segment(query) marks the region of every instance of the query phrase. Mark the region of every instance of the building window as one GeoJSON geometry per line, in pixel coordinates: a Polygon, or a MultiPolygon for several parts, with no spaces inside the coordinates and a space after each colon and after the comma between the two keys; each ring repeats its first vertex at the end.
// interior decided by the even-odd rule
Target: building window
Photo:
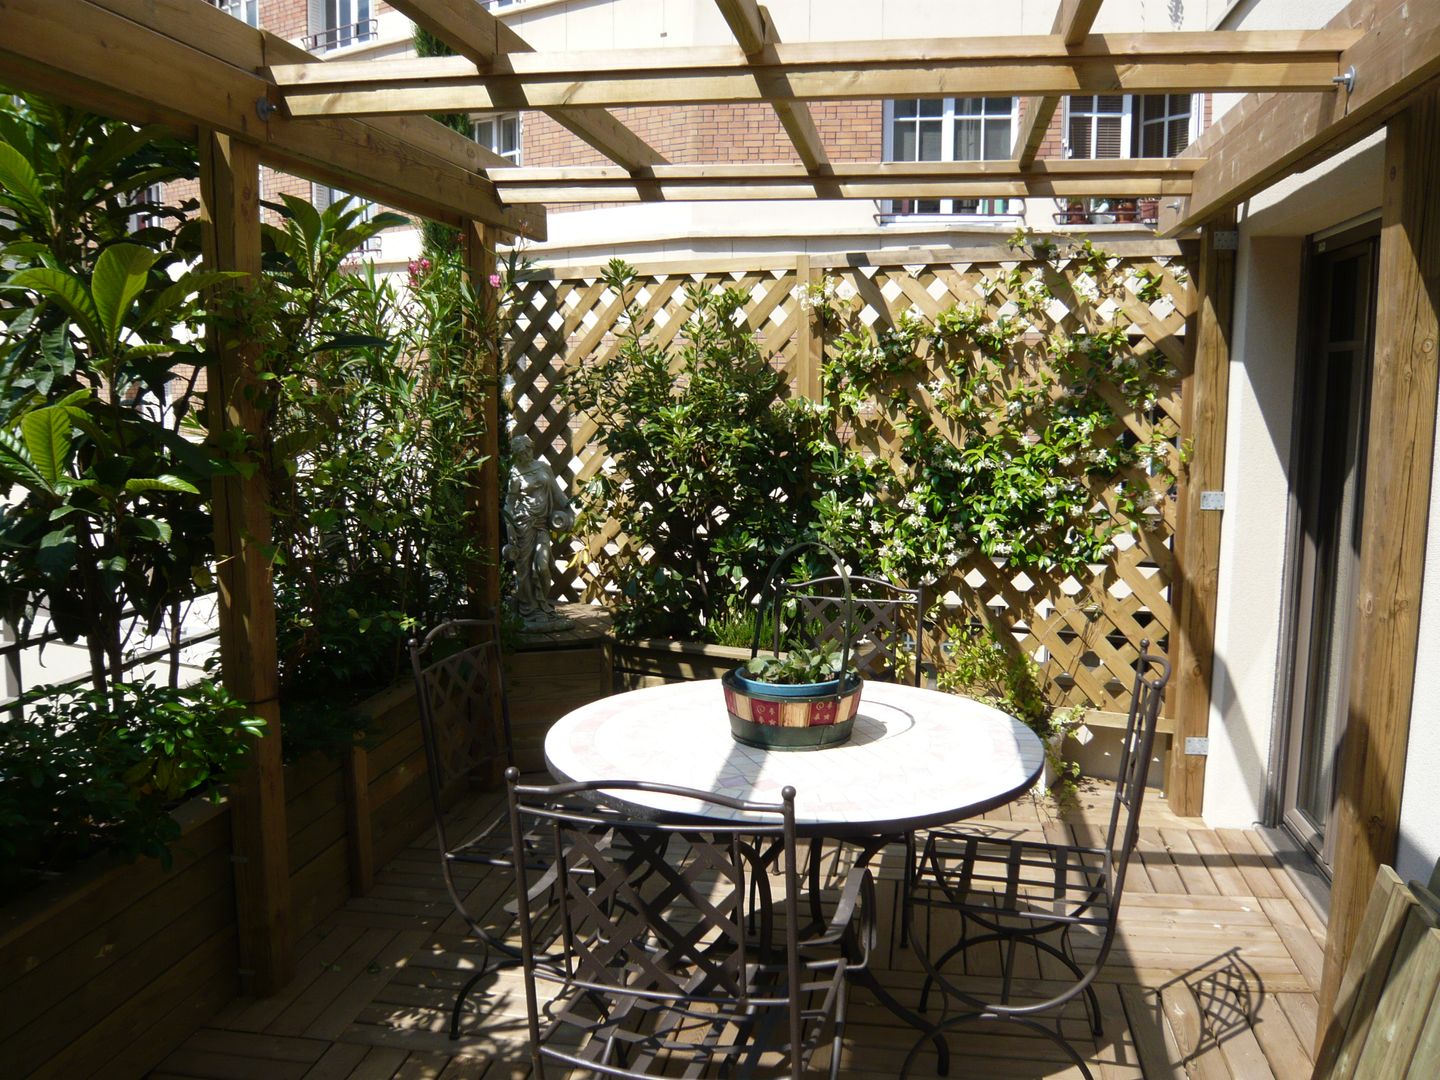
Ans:
{"type": "Polygon", "coordinates": [[[371,0],[308,0],[308,19],[311,32],[306,41],[306,48],[313,52],[323,52],[346,47],[375,39],[378,22],[372,17],[371,0]]]}
{"type": "Polygon", "coordinates": [[[212,5],[253,27],[258,27],[258,0],[208,0],[212,5]]]}
{"type": "Polygon", "coordinates": [[[1196,134],[1195,122],[1199,114],[1194,96],[1187,94],[1166,95],[1088,95],[1067,97],[1065,130],[1067,156],[1074,158],[1173,157],[1185,149],[1196,134]]]}
{"type": "Polygon", "coordinates": [[[163,217],[154,211],[165,206],[165,184],[155,183],[135,192],[125,201],[129,205],[135,207],[135,211],[130,214],[127,225],[127,233],[134,234],[153,226],[161,226],[165,224],[163,217]]]}
{"type": "Polygon", "coordinates": [[[1194,122],[1199,111],[1194,107],[1194,96],[1189,94],[1147,95],[1136,98],[1135,123],[1135,134],[1132,150],[1133,157],[1175,157],[1187,148],[1194,134],[1194,122]]]}
{"type": "MultiPolygon", "coordinates": [[[[888,161],[933,161],[1004,160],[1013,154],[1017,99],[1010,97],[979,98],[905,99],[886,102],[885,157],[888,161]]],[[[882,202],[883,213],[899,215],[932,214],[977,214],[992,215],[1015,214],[1021,212],[1021,201],[1008,199],[896,199],[882,202]]]]}
{"type": "Polygon", "coordinates": [[[492,114],[472,122],[472,137],[474,141],[505,158],[513,165],[521,164],[521,134],[519,113],[492,114]]]}
{"type": "MultiPolygon", "coordinates": [[[[369,221],[375,216],[375,205],[367,200],[360,199],[341,189],[318,183],[311,183],[311,203],[318,210],[323,211],[343,199],[352,198],[362,209],[361,221],[369,221]]],[[[366,240],[357,250],[359,254],[378,254],[382,246],[381,236],[375,235],[366,240]]]]}

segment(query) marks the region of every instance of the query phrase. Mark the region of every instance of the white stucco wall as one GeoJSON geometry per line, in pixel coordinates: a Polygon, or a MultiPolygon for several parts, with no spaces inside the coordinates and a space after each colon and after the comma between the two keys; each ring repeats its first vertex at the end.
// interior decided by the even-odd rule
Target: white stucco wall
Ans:
{"type": "Polygon", "coordinates": [[[1373,213],[1379,204],[1383,164],[1383,136],[1380,132],[1313,169],[1282,181],[1249,201],[1241,209],[1226,456],[1226,506],[1222,532],[1209,753],[1203,814],[1213,827],[1242,827],[1262,820],[1269,775],[1279,686],[1288,675],[1283,669],[1280,635],[1287,553],[1288,499],[1300,293],[1300,259],[1306,237],[1373,213]]]}
{"type": "Polygon", "coordinates": [[[1420,620],[1420,647],[1416,672],[1407,761],[1401,807],[1399,845],[1395,869],[1406,879],[1427,880],[1440,857],[1440,454],[1436,455],[1431,477],[1430,512],[1420,620]]]}

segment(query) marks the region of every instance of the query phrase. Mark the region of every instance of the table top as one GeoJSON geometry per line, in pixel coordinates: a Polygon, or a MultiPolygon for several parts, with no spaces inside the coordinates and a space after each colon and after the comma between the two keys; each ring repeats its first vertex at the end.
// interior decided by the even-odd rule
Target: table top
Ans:
{"type": "MultiPolygon", "coordinates": [[[[550,771],[559,781],[642,780],[712,791],[751,801],[779,803],[783,786],[795,786],[797,830],[804,834],[834,836],[889,834],[953,822],[1006,803],[1033,786],[1044,764],[1043,744],[1028,727],[999,710],[967,698],[905,685],[866,681],[852,739],[841,746],[812,751],[767,751],[733,741],[720,682],[708,680],[652,687],[599,699],[560,718],[547,733],[544,750],[550,771]]],[[[625,792],[624,801],[635,809],[743,820],[742,812],[649,792],[625,792]]]]}

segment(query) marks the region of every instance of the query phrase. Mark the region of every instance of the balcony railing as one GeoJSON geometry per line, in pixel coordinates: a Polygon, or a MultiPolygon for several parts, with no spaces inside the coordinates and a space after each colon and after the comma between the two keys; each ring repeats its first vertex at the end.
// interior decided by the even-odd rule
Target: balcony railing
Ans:
{"type": "Polygon", "coordinates": [[[328,28],[307,36],[304,40],[306,51],[315,52],[325,52],[374,39],[378,32],[378,19],[372,18],[332,28],[328,28]]]}

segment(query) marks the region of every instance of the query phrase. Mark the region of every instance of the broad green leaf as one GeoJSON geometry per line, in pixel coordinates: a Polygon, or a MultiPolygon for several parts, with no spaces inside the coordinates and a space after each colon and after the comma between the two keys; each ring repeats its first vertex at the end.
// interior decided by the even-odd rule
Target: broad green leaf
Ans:
{"type": "Polygon", "coordinates": [[[24,443],[11,432],[0,430],[0,476],[11,485],[20,485],[32,490],[53,491],[53,487],[37,469],[24,443]]]}
{"type": "Polygon", "coordinates": [[[152,478],[137,478],[129,480],[125,483],[124,489],[127,494],[136,494],[152,491],[184,492],[199,495],[199,490],[192,483],[172,474],[162,474],[152,478]]]}
{"type": "Polygon", "coordinates": [[[169,542],[172,532],[170,524],[164,520],[145,517],[129,519],[139,536],[152,540],[157,540],[163,543],[169,542]]]}
{"type": "Polygon", "coordinates": [[[64,477],[73,438],[71,416],[67,407],[52,406],[35,410],[23,416],[21,426],[25,443],[36,468],[52,488],[64,477]]]}
{"type": "Polygon", "coordinates": [[[7,192],[11,201],[37,218],[42,226],[48,230],[51,220],[50,211],[41,182],[34,169],[23,153],[7,142],[0,142],[0,188],[7,192]]]}
{"type": "Polygon", "coordinates": [[[21,270],[9,279],[8,285],[36,292],[60,306],[78,325],[86,338],[97,343],[103,340],[100,321],[92,298],[84,283],[78,278],[64,271],[46,267],[21,270]]]}
{"type": "Polygon", "coordinates": [[[148,326],[161,320],[191,296],[220,282],[248,276],[243,272],[235,271],[195,271],[187,274],[166,288],[154,299],[141,317],[139,325],[148,326]]]}
{"type": "Polygon", "coordinates": [[[159,256],[155,251],[135,244],[122,243],[110,246],[102,252],[96,262],[91,289],[95,310],[104,333],[103,342],[112,351],[118,341],[125,317],[134,300],[143,290],[148,280],[149,271],[159,256]]]}

